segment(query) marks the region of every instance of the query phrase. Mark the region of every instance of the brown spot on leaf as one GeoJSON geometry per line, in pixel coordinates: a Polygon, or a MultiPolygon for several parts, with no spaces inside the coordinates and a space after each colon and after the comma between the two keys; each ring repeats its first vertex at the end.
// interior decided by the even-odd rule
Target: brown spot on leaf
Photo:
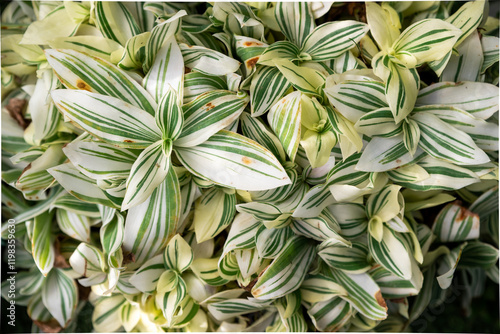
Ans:
{"type": "Polygon", "coordinates": [[[243,157],[242,160],[243,163],[247,165],[249,165],[253,162],[252,159],[251,159],[247,157],[243,157]]]}
{"type": "Polygon", "coordinates": [[[387,306],[384,298],[383,298],[380,290],[378,290],[375,294],[374,296],[377,301],[378,304],[383,307],[387,310],[387,306]]]}
{"type": "Polygon", "coordinates": [[[250,292],[251,292],[252,289],[257,282],[258,278],[256,278],[250,282],[247,286],[241,286],[245,291],[250,292]]]}
{"type": "Polygon", "coordinates": [[[26,129],[30,122],[30,121],[26,120],[23,115],[23,110],[28,100],[16,98],[11,98],[8,103],[5,107],[12,118],[24,129],[26,129]]]}
{"type": "Polygon", "coordinates": [[[59,333],[62,329],[62,328],[59,324],[56,319],[52,318],[52,319],[46,322],[39,321],[37,320],[33,320],[33,323],[39,327],[42,331],[42,332],[49,333],[59,333]]]}
{"type": "Polygon", "coordinates": [[[214,106],[216,105],[214,105],[210,102],[206,104],[206,108],[208,112],[210,110],[216,107],[214,106]]]}
{"type": "Polygon", "coordinates": [[[397,164],[398,162],[398,164],[402,162],[401,159],[397,159],[396,162],[397,164]]]}
{"type": "Polygon", "coordinates": [[[91,89],[89,85],[82,80],[81,79],[77,79],[77,83],[76,84],[77,88],[81,89],[82,90],[91,91],[91,89]]]}
{"type": "Polygon", "coordinates": [[[251,58],[246,61],[246,64],[248,68],[252,68],[255,67],[255,66],[258,61],[260,57],[261,56],[257,56],[252,58],[251,58]]]}
{"type": "Polygon", "coordinates": [[[124,142],[127,143],[134,143],[134,141],[127,139],[125,139],[124,142]]]}
{"type": "Polygon", "coordinates": [[[184,74],[187,74],[191,72],[191,69],[187,67],[185,67],[184,70],[185,71],[184,74]]]}
{"type": "MultiPolygon", "coordinates": [[[[472,212],[466,208],[462,206],[460,206],[460,210],[455,220],[455,223],[460,223],[464,220],[470,217],[477,218],[476,221],[479,221],[479,217],[477,213],[472,212]]],[[[459,201],[455,201],[454,204],[459,205],[462,203],[459,201]]]]}
{"type": "Polygon", "coordinates": [[[249,41],[245,41],[247,42],[243,42],[243,46],[247,47],[256,46],[263,46],[263,43],[259,42],[249,41]]]}

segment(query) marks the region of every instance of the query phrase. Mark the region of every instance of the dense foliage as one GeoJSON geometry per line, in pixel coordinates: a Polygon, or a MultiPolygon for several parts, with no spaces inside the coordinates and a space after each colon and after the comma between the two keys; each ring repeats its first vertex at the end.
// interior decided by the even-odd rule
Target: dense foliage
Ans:
{"type": "Polygon", "coordinates": [[[2,12],[2,237],[9,246],[15,239],[16,297],[9,296],[10,281],[2,282],[2,297],[26,308],[36,331],[79,331],[78,314],[91,302],[93,327],[96,332],[130,331],[404,331],[429,307],[443,306],[458,281],[462,306],[469,313],[472,298],[481,296],[487,279],[498,285],[498,106],[499,20],[488,16],[488,2],[477,0],[473,2],[242,2],[199,3],[66,1],[12,1],[2,12]]]}

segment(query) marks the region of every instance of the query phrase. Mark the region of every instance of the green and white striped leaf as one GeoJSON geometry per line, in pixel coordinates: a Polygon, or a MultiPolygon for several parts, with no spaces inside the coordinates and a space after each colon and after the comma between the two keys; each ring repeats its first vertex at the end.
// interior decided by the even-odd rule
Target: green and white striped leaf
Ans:
{"type": "Polygon", "coordinates": [[[255,141],[266,148],[273,153],[273,154],[280,162],[284,163],[286,160],[286,154],[280,141],[259,118],[255,118],[250,116],[250,114],[243,112],[240,117],[242,134],[246,137],[255,141]]]}
{"type": "Polygon", "coordinates": [[[125,330],[125,331],[130,332],[131,332],[136,325],[137,325],[140,320],[141,314],[139,306],[131,303],[124,303],[120,311],[120,322],[125,330]]]}
{"type": "Polygon", "coordinates": [[[462,82],[463,81],[476,81],[479,76],[483,62],[483,53],[478,31],[475,31],[468,37],[457,47],[458,55],[452,55],[447,65],[440,78],[440,81],[462,82]]]}
{"type": "Polygon", "coordinates": [[[346,300],[359,312],[366,317],[373,320],[384,320],[387,316],[387,307],[385,301],[382,296],[380,289],[371,277],[367,273],[359,274],[348,274],[339,270],[331,269],[330,274],[336,283],[344,287],[348,295],[342,298],[346,300]]]}
{"type": "Polygon", "coordinates": [[[319,331],[334,332],[339,330],[350,320],[353,315],[353,311],[351,305],[340,297],[334,297],[328,300],[315,303],[309,308],[307,312],[311,319],[314,325],[319,331]]]}
{"type": "Polygon", "coordinates": [[[399,36],[401,25],[400,20],[396,11],[391,5],[384,3],[381,6],[375,3],[368,2],[370,3],[366,3],[366,16],[367,22],[370,28],[370,31],[374,39],[382,51],[388,51],[393,45],[399,36]]]}
{"type": "Polygon", "coordinates": [[[182,132],[175,142],[175,146],[180,147],[192,147],[200,144],[206,141],[210,137],[235,121],[240,115],[248,103],[249,99],[245,93],[236,93],[225,90],[215,90],[202,94],[189,103],[183,106],[184,118],[184,124],[182,132]]]}
{"type": "Polygon", "coordinates": [[[239,68],[240,62],[217,51],[200,46],[189,46],[181,42],[180,47],[183,57],[185,66],[191,69],[205,74],[218,76],[236,72],[239,68]]]}
{"type": "Polygon", "coordinates": [[[250,300],[248,299],[239,298],[235,299],[230,299],[213,303],[208,304],[208,310],[213,317],[219,321],[223,321],[242,315],[257,312],[262,310],[269,306],[270,303],[266,301],[264,302],[254,299],[250,300]]]}
{"type": "Polygon", "coordinates": [[[441,242],[455,242],[475,239],[479,238],[480,226],[480,222],[479,215],[466,209],[466,208],[455,202],[447,205],[441,210],[435,219],[434,224],[432,229],[434,234],[437,236],[437,240],[441,242]]]}
{"type": "Polygon", "coordinates": [[[271,108],[291,87],[290,83],[276,67],[258,66],[256,71],[251,81],[250,92],[251,112],[253,117],[261,116],[271,108]]]}
{"type": "Polygon", "coordinates": [[[70,37],[58,37],[53,39],[49,42],[49,46],[53,49],[69,49],[74,50],[88,54],[88,55],[101,58],[109,62],[113,52],[117,52],[124,49],[121,45],[113,40],[104,37],[96,36],[72,36],[70,37]]]}
{"type": "Polygon", "coordinates": [[[161,141],[153,144],[141,152],[136,161],[131,168],[130,174],[126,183],[126,190],[121,209],[123,211],[140,204],[144,202],[165,179],[172,168],[170,161],[169,156],[165,155],[163,145],[161,141]]]}
{"type": "Polygon", "coordinates": [[[233,250],[240,249],[247,249],[252,248],[256,246],[256,235],[257,231],[261,225],[261,222],[257,221],[252,215],[245,213],[238,213],[235,217],[232,223],[231,227],[224,245],[223,256],[233,250]]]}
{"type": "Polygon", "coordinates": [[[264,272],[259,278],[252,289],[252,294],[255,298],[264,300],[276,298],[283,296],[298,289],[303,280],[314,257],[314,243],[303,237],[298,237],[290,239],[268,268],[264,272]]]}
{"type": "Polygon", "coordinates": [[[86,243],[80,243],[69,259],[69,263],[75,272],[81,276],[88,277],[94,277],[101,274],[102,281],[96,283],[102,283],[106,279],[106,275],[103,270],[107,267],[104,257],[102,253],[98,248],[93,246],[86,243]]]}
{"type": "Polygon", "coordinates": [[[75,141],[66,145],[63,149],[64,153],[75,167],[82,173],[91,178],[96,180],[105,179],[123,178],[127,177],[133,164],[137,158],[137,154],[129,149],[119,148],[110,144],[95,142],[75,141]]]}
{"type": "Polygon", "coordinates": [[[61,209],[58,209],[56,213],[56,217],[58,225],[62,232],[71,237],[77,240],[84,242],[90,242],[90,225],[91,223],[89,217],[69,211],[61,209]]]}
{"type": "Polygon", "coordinates": [[[487,119],[493,115],[499,108],[499,96],[498,87],[488,83],[478,82],[460,82],[456,83],[446,82],[441,82],[429,86],[423,89],[419,92],[416,106],[435,105],[442,105],[451,106],[466,111],[479,118],[487,119]]]}
{"type": "Polygon", "coordinates": [[[483,73],[494,64],[498,62],[500,57],[499,46],[500,41],[498,37],[494,36],[482,36],[481,41],[483,52],[483,63],[481,69],[481,73],[483,73]]]}
{"type": "Polygon", "coordinates": [[[438,268],[437,271],[438,276],[436,278],[441,289],[447,289],[451,285],[455,271],[460,260],[463,251],[465,247],[467,247],[468,242],[465,242],[460,245],[456,247],[449,252],[445,254],[441,261],[441,263],[438,268]]]}
{"type": "Polygon", "coordinates": [[[401,187],[396,185],[387,185],[378,192],[371,195],[368,199],[366,203],[366,211],[367,217],[371,218],[377,216],[381,221],[386,222],[396,217],[400,213],[404,210],[404,202],[402,196],[400,192],[401,187]]]}
{"type": "Polygon", "coordinates": [[[461,30],[461,34],[456,42],[455,46],[461,44],[464,40],[468,36],[475,31],[478,26],[482,23],[485,4],[485,1],[475,1],[471,2],[467,2],[462,6],[452,15],[445,20],[461,30]]]}
{"type": "Polygon", "coordinates": [[[90,92],[106,95],[119,99],[147,112],[153,116],[157,105],[154,100],[144,88],[125,72],[108,62],[100,58],[89,56],[81,52],[70,50],[56,50],[50,49],[45,51],[47,60],[59,79],[66,88],[86,90],[90,92]]]}
{"type": "Polygon", "coordinates": [[[388,104],[393,114],[396,123],[400,123],[412,111],[417,99],[417,93],[420,88],[420,78],[415,68],[408,68],[405,66],[394,62],[387,56],[380,54],[372,60],[374,73],[385,81],[385,92],[388,104]]]}
{"type": "Polygon", "coordinates": [[[227,254],[219,259],[218,266],[219,272],[222,278],[223,278],[229,281],[236,280],[240,271],[239,268],[237,259],[235,253],[231,252],[231,253],[227,254]]]}
{"type": "Polygon", "coordinates": [[[261,39],[262,37],[264,28],[258,16],[256,16],[249,5],[245,3],[235,2],[231,3],[227,2],[214,3],[213,12],[214,18],[224,24],[224,30],[233,35],[241,35],[251,37],[257,39],[261,39]]]}
{"type": "Polygon", "coordinates": [[[94,306],[94,310],[92,314],[92,324],[94,329],[99,332],[113,332],[118,330],[122,325],[120,321],[121,317],[121,311],[123,306],[127,301],[121,294],[116,294],[109,297],[101,296],[96,302],[94,306]]]}
{"type": "Polygon", "coordinates": [[[475,165],[485,163],[491,159],[476,145],[469,135],[440,120],[439,118],[431,114],[422,112],[413,115],[412,119],[416,121],[421,131],[420,146],[424,150],[430,155],[436,158],[441,159],[459,165],[475,165]]]}
{"type": "Polygon", "coordinates": [[[421,134],[420,129],[418,125],[415,120],[408,118],[403,122],[402,128],[403,130],[403,140],[405,147],[411,155],[415,156],[420,138],[421,134]]]}
{"type": "Polygon", "coordinates": [[[124,236],[124,220],[123,216],[115,212],[112,217],[111,220],[101,227],[100,232],[100,239],[104,253],[108,256],[108,262],[110,259],[121,247],[123,242],[124,236]]]}
{"type": "Polygon", "coordinates": [[[341,235],[350,238],[356,238],[362,235],[366,232],[368,219],[367,219],[364,206],[362,204],[350,203],[336,203],[327,207],[327,208],[332,214],[335,217],[341,228],[341,235]]]}
{"type": "Polygon", "coordinates": [[[221,276],[218,266],[219,258],[213,258],[207,259],[203,258],[199,258],[194,260],[190,267],[197,277],[207,284],[213,286],[220,286],[228,283],[229,281],[221,276]]]}
{"type": "Polygon", "coordinates": [[[170,167],[164,181],[157,187],[146,201],[130,209],[129,210],[126,219],[123,246],[124,251],[133,253],[137,266],[141,265],[145,261],[155,255],[166,246],[168,240],[176,231],[181,212],[181,198],[178,179],[174,170],[170,167]]]}
{"type": "Polygon", "coordinates": [[[96,3],[94,8],[95,12],[95,22],[98,29],[100,30],[104,37],[111,39],[123,45],[132,37],[140,33],[141,31],[139,26],[130,12],[124,4],[116,2],[103,2],[101,3],[96,3]]]}
{"type": "Polygon", "coordinates": [[[462,253],[460,260],[459,267],[477,267],[481,268],[486,269],[493,267],[497,263],[499,255],[498,249],[489,244],[479,241],[468,242],[462,253]]]}
{"type": "Polygon", "coordinates": [[[418,163],[428,174],[430,176],[419,181],[411,182],[406,181],[400,182],[398,180],[398,184],[409,189],[418,191],[435,190],[450,190],[459,189],[474,183],[479,182],[478,176],[473,172],[468,169],[460,167],[456,165],[427,156],[418,163]]]}
{"type": "Polygon", "coordinates": [[[346,295],[347,291],[340,285],[334,282],[334,280],[327,276],[321,275],[312,275],[305,279],[300,288],[301,299],[306,302],[312,304],[319,302],[326,301],[336,296],[342,295],[346,295]]]}
{"type": "Polygon", "coordinates": [[[163,140],[167,139],[174,140],[178,138],[182,131],[184,120],[183,112],[181,107],[182,101],[177,92],[169,86],[163,95],[160,101],[157,113],[155,117],[158,126],[162,133],[162,138],[163,140]]]}
{"type": "Polygon", "coordinates": [[[292,62],[286,59],[277,59],[273,61],[283,75],[296,89],[301,91],[304,93],[314,95],[321,96],[322,85],[323,86],[325,82],[325,77],[318,71],[314,69],[307,67],[301,67],[297,66],[292,62]]]}
{"type": "MultiPolygon", "coordinates": [[[[75,197],[85,202],[97,204],[101,204],[112,207],[117,207],[106,195],[106,193],[97,186],[96,181],[86,176],[80,172],[70,163],[66,163],[48,169],[48,171],[66,191],[75,197]]],[[[51,203],[49,201],[47,208],[47,210],[51,203]]]]}
{"type": "Polygon", "coordinates": [[[371,137],[375,136],[386,137],[393,137],[401,134],[403,130],[401,125],[395,123],[395,121],[391,109],[387,108],[382,108],[367,113],[360,117],[359,120],[355,123],[355,127],[358,132],[371,137]]]}
{"type": "Polygon", "coordinates": [[[255,237],[255,246],[257,250],[260,257],[265,258],[275,258],[284,247],[287,241],[294,236],[292,229],[288,226],[281,228],[272,228],[268,229],[262,224],[257,231],[255,237]]]}
{"type": "Polygon", "coordinates": [[[368,261],[368,247],[359,242],[352,242],[352,247],[346,247],[346,245],[338,243],[322,243],[318,248],[318,254],[321,259],[332,268],[338,269],[350,274],[360,274],[365,272],[370,268],[370,264],[368,261]]]}
{"type": "Polygon", "coordinates": [[[225,229],[233,220],[236,210],[236,195],[234,191],[221,189],[216,187],[214,187],[203,193],[201,197],[196,201],[192,226],[194,226],[197,242],[200,243],[213,238],[225,229]]]}
{"type": "Polygon", "coordinates": [[[340,229],[338,223],[328,210],[324,210],[321,214],[316,217],[310,218],[296,218],[292,220],[291,226],[293,231],[298,235],[302,235],[315,240],[322,241],[330,239],[334,239],[340,242],[347,242],[339,235],[340,229]]]}
{"type": "Polygon", "coordinates": [[[146,112],[132,105],[113,97],[92,93],[86,91],[70,90],[56,90],[51,93],[55,103],[64,116],[74,122],[80,127],[95,136],[109,143],[120,147],[133,148],[145,148],[157,141],[161,138],[161,133],[156,124],[154,118],[146,112]]]}
{"type": "MultiPolygon", "coordinates": [[[[166,41],[179,32],[182,22],[181,18],[187,14],[185,10],[181,9],[177,11],[172,13],[168,19],[155,26],[151,31],[151,35],[147,42],[145,52],[145,57],[143,65],[143,69],[144,73],[147,73],[153,65],[159,51],[164,45],[166,41]]],[[[146,6],[149,4],[145,4],[145,8],[146,6]]]]}
{"type": "MultiPolygon", "coordinates": [[[[144,54],[147,42],[150,39],[151,33],[149,31],[136,35],[129,39],[122,50],[121,59],[118,61],[117,66],[122,69],[128,71],[134,70],[138,70],[142,68],[142,64],[144,60],[144,54]]],[[[117,54],[117,51],[114,52],[113,57],[117,54]]]]}
{"type": "Polygon", "coordinates": [[[306,218],[315,217],[321,213],[325,207],[334,203],[335,203],[335,199],[333,197],[331,192],[326,184],[320,184],[310,189],[306,194],[293,213],[293,217],[301,217],[306,218]]]}
{"type": "Polygon", "coordinates": [[[287,95],[275,104],[270,110],[268,114],[268,120],[271,127],[283,146],[289,158],[290,158],[293,162],[297,151],[301,136],[301,98],[302,94],[297,91],[287,95]]]}
{"type": "Polygon", "coordinates": [[[330,86],[329,81],[328,79],[324,90],[329,99],[330,103],[346,118],[353,123],[357,122],[360,117],[369,112],[382,108],[388,107],[386,100],[384,86],[383,82],[373,81],[349,81],[343,82],[330,86]]]}
{"type": "Polygon", "coordinates": [[[283,168],[271,152],[255,142],[235,133],[221,130],[202,144],[189,148],[174,148],[178,158],[189,171],[196,175],[201,176],[222,185],[243,190],[266,190],[289,184],[290,180],[283,168]]]}
{"type": "Polygon", "coordinates": [[[193,252],[191,248],[187,242],[177,233],[169,242],[166,247],[164,254],[164,263],[165,267],[170,269],[175,270],[180,273],[184,272],[191,264],[193,260],[193,252]]]}
{"type": "Polygon", "coordinates": [[[62,163],[65,159],[62,149],[62,145],[51,145],[41,156],[36,159],[25,168],[15,183],[16,188],[21,191],[44,190],[51,186],[53,184],[54,180],[53,176],[48,173],[47,170],[48,169],[62,163]]]}
{"type": "Polygon", "coordinates": [[[36,216],[33,222],[33,227],[31,241],[31,253],[36,264],[41,273],[45,276],[52,270],[54,264],[55,258],[54,238],[52,234],[52,227],[53,213],[45,212],[36,216]]]}
{"type": "Polygon", "coordinates": [[[62,328],[66,327],[76,309],[78,301],[78,292],[77,287],[73,279],[62,269],[56,268],[50,272],[46,278],[42,288],[42,299],[43,303],[50,313],[57,321],[62,328]]]}
{"type": "Polygon", "coordinates": [[[380,242],[370,235],[368,238],[368,242],[370,253],[375,260],[375,261],[394,274],[401,278],[409,280],[412,276],[412,271],[410,257],[412,256],[405,241],[400,234],[385,226],[383,226],[383,232],[382,239],[380,242]]]}
{"type": "Polygon", "coordinates": [[[415,65],[437,60],[443,58],[453,47],[462,33],[462,31],[449,23],[439,19],[425,19],[413,24],[403,31],[402,33],[394,43],[393,48],[397,57],[408,53],[415,59],[416,63],[412,64],[407,64],[408,67],[414,67],[415,65]]]}
{"type": "Polygon", "coordinates": [[[304,57],[304,53],[308,55],[313,61],[322,61],[336,58],[355,46],[368,31],[369,27],[364,23],[351,20],[341,20],[343,21],[332,22],[328,22],[319,26],[312,31],[302,43],[301,53],[301,57],[304,57]]]}
{"type": "Polygon", "coordinates": [[[205,74],[198,72],[190,72],[184,75],[184,97],[183,102],[186,104],[193,101],[195,98],[204,93],[215,90],[226,90],[228,89],[226,81],[223,77],[217,76],[213,76],[205,74]]]}
{"type": "Polygon", "coordinates": [[[423,276],[415,260],[411,260],[412,264],[412,270],[413,274],[411,280],[404,280],[384,268],[380,266],[375,266],[368,272],[380,288],[384,298],[389,299],[398,299],[418,295],[423,283],[423,276]]]}
{"type": "Polygon", "coordinates": [[[163,254],[161,254],[150,258],[135,272],[133,274],[129,279],[129,283],[142,292],[147,293],[152,293],[156,288],[159,279],[162,274],[166,270],[164,265],[163,254]]]}
{"type": "Polygon", "coordinates": [[[179,101],[182,101],[184,70],[184,61],[179,47],[174,37],[174,35],[164,42],[163,46],[159,50],[154,62],[149,70],[143,80],[143,85],[148,92],[159,102],[168,91],[170,86],[177,94],[179,101]]]}
{"type": "Polygon", "coordinates": [[[275,9],[275,17],[278,25],[281,31],[285,36],[286,38],[298,46],[302,46],[308,35],[312,32],[315,27],[315,21],[309,3],[305,2],[277,2],[275,9]]]}
{"type": "Polygon", "coordinates": [[[268,66],[275,66],[274,59],[291,59],[293,60],[298,58],[300,54],[300,50],[297,45],[289,41],[277,41],[266,48],[262,55],[259,57],[258,64],[268,66]]]}

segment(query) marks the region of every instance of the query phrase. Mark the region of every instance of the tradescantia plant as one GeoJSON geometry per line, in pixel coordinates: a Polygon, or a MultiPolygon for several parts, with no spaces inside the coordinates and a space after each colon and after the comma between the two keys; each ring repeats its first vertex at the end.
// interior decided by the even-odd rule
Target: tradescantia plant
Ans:
{"type": "Polygon", "coordinates": [[[498,34],[499,20],[488,15],[488,1],[478,0],[469,2],[437,1],[344,3],[324,2],[220,2],[202,3],[63,1],[39,2],[11,1],[2,12],[2,237],[9,245],[15,241],[16,298],[12,298],[10,281],[2,281],[2,298],[26,308],[35,332],[80,331],[81,318],[90,307],[95,332],[318,331],[408,331],[428,307],[442,306],[451,290],[461,285],[462,307],[470,315],[472,298],[481,296],[487,279],[498,285],[498,34]]]}

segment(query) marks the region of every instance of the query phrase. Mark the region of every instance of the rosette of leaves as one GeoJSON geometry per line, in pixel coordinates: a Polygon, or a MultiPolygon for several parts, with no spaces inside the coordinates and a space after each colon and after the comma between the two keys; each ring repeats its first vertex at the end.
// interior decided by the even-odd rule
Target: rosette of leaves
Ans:
{"type": "MultiPolygon", "coordinates": [[[[69,1],[43,2],[12,1],[2,14],[2,215],[15,220],[17,304],[27,306],[35,331],[77,331],[88,308],[96,332],[225,331],[405,331],[427,308],[442,305],[457,283],[465,289],[460,301],[469,314],[472,297],[480,297],[487,280],[498,284],[498,121],[498,18],[488,17],[486,1],[455,2],[309,3],[193,3],[69,1]]],[[[9,301],[9,281],[2,282],[2,297],[9,301]]],[[[10,238],[6,221],[2,227],[2,238],[10,238]]]]}

